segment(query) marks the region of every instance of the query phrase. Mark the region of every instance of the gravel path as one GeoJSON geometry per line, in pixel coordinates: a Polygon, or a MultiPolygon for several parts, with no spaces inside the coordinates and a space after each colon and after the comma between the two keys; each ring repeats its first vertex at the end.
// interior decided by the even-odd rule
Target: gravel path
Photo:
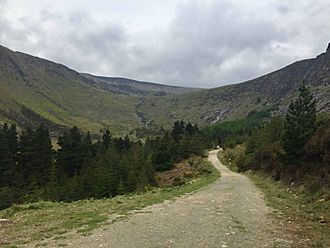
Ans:
{"type": "Polygon", "coordinates": [[[180,198],[176,200],[150,206],[122,221],[117,222],[109,226],[106,230],[100,229],[95,230],[89,237],[77,237],[72,240],[67,240],[69,247],[128,247],[132,248],[153,247],[232,247],[236,248],[243,247],[293,247],[294,243],[290,236],[269,214],[273,210],[266,205],[260,192],[246,176],[232,172],[222,165],[217,158],[217,150],[210,152],[209,159],[217,169],[221,170],[221,179],[210,185],[192,194],[180,198]]]}

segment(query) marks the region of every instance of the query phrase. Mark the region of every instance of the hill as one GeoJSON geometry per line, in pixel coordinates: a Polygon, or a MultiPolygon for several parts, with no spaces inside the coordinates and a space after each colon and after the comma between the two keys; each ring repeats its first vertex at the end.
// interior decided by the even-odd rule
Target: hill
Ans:
{"type": "Polygon", "coordinates": [[[304,80],[310,85],[318,101],[318,110],[330,112],[330,45],[326,52],[312,59],[308,59],[296,62],[281,69],[255,79],[242,83],[211,89],[201,89],[185,88],[151,83],[122,78],[101,77],[77,72],[63,65],[22,53],[12,51],[0,45],[0,122],[16,122],[20,127],[33,126],[41,122],[49,126],[54,132],[69,126],[77,125],[84,130],[90,130],[95,133],[105,126],[109,127],[114,133],[121,134],[140,127],[160,128],[159,126],[169,127],[175,120],[182,119],[203,125],[228,120],[245,117],[252,110],[272,109],[276,113],[285,113],[285,107],[296,94],[299,84],[304,80]]]}
{"type": "Polygon", "coordinates": [[[276,114],[280,114],[284,113],[288,104],[293,97],[297,95],[297,89],[304,79],[310,87],[318,101],[318,107],[319,111],[330,112],[330,43],[326,52],[313,59],[308,59],[296,62],[281,69],[249,81],[237,84],[195,92],[191,92],[178,96],[173,95],[160,98],[148,98],[140,107],[141,111],[145,114],[148,119],[156,123],[169,124],[174,120],[182,118],[191,121],[195,123],[206,124],[246,117],[250,111],[255,110],[272,109],[276,114]]]}
{"type": "Polygon", "coordinates": [[[155,84],[120,78],[110,78],[81,74],[63,65],[22,53],[12,51],[0,45],[0,122],[16,122],[20,127],[33,126],[42,122],[55,131],[68,126],[77,125],[83,129],[98,132],[102,127],[109,126],[115,133],[121,133],[140,126],[141,118],[135,109],[140,102],[140,96],[177,94],[189,91],[193,89],[155,84]]]}

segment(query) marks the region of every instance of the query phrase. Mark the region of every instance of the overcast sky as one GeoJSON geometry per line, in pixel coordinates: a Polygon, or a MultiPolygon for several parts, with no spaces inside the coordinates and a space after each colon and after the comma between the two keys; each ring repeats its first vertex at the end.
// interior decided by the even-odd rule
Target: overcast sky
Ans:
{"type": "Polygon", "coordinates": [[[0,0],[0,44],[9,48],[52,60],[79,71],[108,76],[118,76],[169,84],[187,86],[212,87],[235,83],[256,77],[282,67],[297,60],[313,57],[325,51],[330,39],[330,0],[316,0],[312,1],[302,0],[238,0],[234,1],[224,0],[95,0],[91,1],[83,0],[0,0]]]}

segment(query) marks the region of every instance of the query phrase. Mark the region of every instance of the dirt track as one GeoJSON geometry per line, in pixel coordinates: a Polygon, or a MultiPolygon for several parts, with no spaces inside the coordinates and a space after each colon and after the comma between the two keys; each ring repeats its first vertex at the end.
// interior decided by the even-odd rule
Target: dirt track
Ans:
{"type": "Polygon", "coordinates": [[[106,230],[102,229],[94,230],[92,235],[85,237],[78,236],[65,242],[70,247],[130,247],[134,248],[151,247],[234,247],[293,247],[294,243],[289,236],[269,214],[273,210],[267,207],[259,190],[246,176],[232,172],[222,165],[217,158],[217,151],[210,151],[209,159],[217,169],[221,170],[221,179],[205,188],[187,196],[181,197],[176,200],[150,206],[122,221],[117,222],[109,226],[106,230]]]}

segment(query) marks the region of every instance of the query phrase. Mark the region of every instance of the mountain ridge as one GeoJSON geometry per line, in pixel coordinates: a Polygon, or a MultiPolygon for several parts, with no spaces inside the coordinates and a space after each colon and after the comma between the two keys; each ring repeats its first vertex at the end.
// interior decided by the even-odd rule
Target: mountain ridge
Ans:
{"type": "Polygon", "coordinates": [[[315,58],[298,61],[272,72],[248,81],[210,89],[198,89],[158,84],[117,77],[106,77],[77,72],[64,65],[20,52],[15,52],[0,45],[0,122],[8,122],[15,123],[22,128],[43,122],[54,131],[64,129],[75,124],[84,130],[90,130],[94,133],[107,126],[115,133],[121,134],[140,127],[156,128],[161,126],[168,127],[177,119],[182,119],[202,125],[244,117],[252,110],[272,109],[275,114],[282,114],[290,100],[295,96],[297,89],[303,80],[310,86],[318,101],[318,110],[330,112],[329,100],[330,96],[330,48],[315,58]]]}
{"type": "Polygon", "coordinates": [[[169,96],[162,100],[151,99],[149,103],[147,101],[145,105],[153,104],[156,108],[151,111],[147,106],[141,106],[148,117],[159,123],[163,123],[170,119],[176,119],[181,118],[202,124],[208,124],[220,121],[228,120],[245,117],[250,111],[255,110],[272,109],[274,114],[282,114],[286,111],[286,107],[296,94],[299,86],[304,80],[310,87],[318,101],[318,110],[326,112],[330,112],[330,52],[327,48],[327,52],[320,54],[315,58],[298,61],[272,72],[248,81],[216,88],[203,90],[195,93],[193,92],[182,95],[178,98],[175,96],[169,96]],[[157,113],[163,113],[161,119],[157,113]]]}

